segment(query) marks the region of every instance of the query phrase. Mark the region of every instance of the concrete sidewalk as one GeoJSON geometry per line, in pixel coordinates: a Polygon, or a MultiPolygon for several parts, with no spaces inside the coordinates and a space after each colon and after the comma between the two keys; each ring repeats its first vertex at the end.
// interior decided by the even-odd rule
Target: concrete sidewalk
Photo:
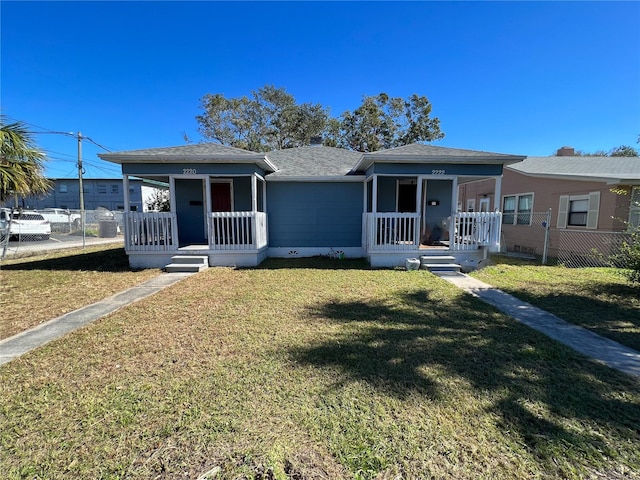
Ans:
{"type": "Polygon", "coordinates": [[[5,363],[66,334],[78,328],[94,321],[125,306],[154,294],[169,286],[175,284],[193,273],[163,273],[139,285],[119,293],[111,297],[66,314],[41,324],[34,328],[0,341],[0,365],[5,363]]]}
{"type": "Polygon", "coordinates": [[[620,371],[640,377],[640,352],[598,335],[591,331],[565,321],[545,311],[533,306],[483,282],[463,274],[444,274],[438,276],[488,303],[517,320],[587,356],[620,371]]]}

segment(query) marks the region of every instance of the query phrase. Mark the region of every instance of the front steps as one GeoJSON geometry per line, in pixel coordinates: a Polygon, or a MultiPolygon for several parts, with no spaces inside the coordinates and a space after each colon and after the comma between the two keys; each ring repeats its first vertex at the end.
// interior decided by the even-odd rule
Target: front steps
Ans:
{"type": "Polygon", "coordinates": [[[456,258],[452,256],[442,255],[424,255],[420,257],[420,270],[428,270],[434,273],[460,273],[461,267],[460,265],[456,263],[456,258]]]}
{"type": "Polygon", "coordinates": [[[199,272],[209,267],[208,256],[184,255],[176,255],[171,258],[171,263],[165,266],[165,270],[170,273],[177,272],[181,272],[192,273],[199,272]]]}

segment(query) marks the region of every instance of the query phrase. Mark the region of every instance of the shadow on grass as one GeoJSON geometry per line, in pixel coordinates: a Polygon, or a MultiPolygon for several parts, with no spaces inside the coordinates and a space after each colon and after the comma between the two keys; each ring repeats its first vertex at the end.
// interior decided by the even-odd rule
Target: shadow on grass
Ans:
{"type": "Polygon", "coordinates": [[[640,310],[638,306],[640,299],[640,290],[629,285],[611,284],[599,284],[579,294],[556,292],[552,294],[542,295],[525,289],[507,288],[502,288],[502,290],[518,298],[541,308],[567,321],[588,329],[598,334],[634,349],[640,352],[640,310]]]}
{"type": "Polygon", "coordinates": [[[371,270],[368,261],[364,258],[349,258],[341,259],[318,256],[314,257],[294,258],[269,258],[262,262],[259,266],[254,268],[261,269],[319,269],[342,270],[371,270]]]}
{"type": "Polygon", "coordinates": [[[40,260],[33,260],[26,258],[18,263],[14,263],[2,265],[3,270],[53,270],[76,271],[122,272],[131,270],[124,248],[115,248],[111,249],[65,256],[55,258],[40,260]]]}
{"type": "Polygon", "coordinates": [[[619,458],[614,444],[621,442],[638,446],[640,404],[618,400],[614,394],[619,390],[640,396],[640,386],[631,378],[588,360],[556,342],[494,311],[491,307],[463,293],[452,301],[430,298],[429,291],[415,290],[385,301],[369,302],[327,303],[309,312],[316,318],[345,324],[339,334],[327,341],[292,350],[291,355],[295,361],[313,366],[339,369],[347,380],[364,381],[385,394],[401,398],[417,394],[439,403],[449,402],[454,389],[456,401],[460,401],[460,392],[467,387],[470,398],[487,397],[494,401],[488,411],[497,415],[504,430],[510,432],[546,465],[552,464],[559,451],[581,457],[596,455],[600,457],[619,458]],[[567,428],[562,419],[598,424],[598,428],[567,428]],[[612,442],[602,440],[608,435],[612,442]]]}

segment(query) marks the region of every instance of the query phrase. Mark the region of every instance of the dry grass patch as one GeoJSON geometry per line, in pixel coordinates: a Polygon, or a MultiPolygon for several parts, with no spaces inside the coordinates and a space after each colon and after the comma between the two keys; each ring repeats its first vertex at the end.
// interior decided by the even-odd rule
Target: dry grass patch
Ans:
{"type": "Polygon", "coordinates": [[[521,299],[550,312],[567,321],[591,330],[598,334],[640,351],[640,287],[630,283],[618,268],[568,268],[561,266],[542,266],[506,257],[493,257],[494,265],[481,269],[471,275],[521,299]]]}
{"type": "MultiPolygon", "coordinates": [[[[505,478],[595,478],[599,476],[636,478],[640,467],[640,442],[637,428],[640,415],[640,386],[633,379],[591,362],[425,272],[378,271],[358,268],[324,269],[314,262],[289,262],[284,269],[281,262],[268,262],[266,268],[251,270],[210,269],[105,318],[0,368],[3,401],[0,413],[0,468],[8,478],[194,478],[206,471],[216,472],[216,478],[505,478]]],[[[362,265],[344,261],[333,265],[346,267],[362,265]]]]}
{"type": "Polygon", "coordinates": [[[134,286],[159,274],[160,270],[149,270],[133,271],[129,268],[128,260],[123,248],[112,245],[52,252],[47,254],[16,259],[3,260],[0,266],[0,312],[0,339],[6,338],[56,317],[103,299],[134,286]]]}

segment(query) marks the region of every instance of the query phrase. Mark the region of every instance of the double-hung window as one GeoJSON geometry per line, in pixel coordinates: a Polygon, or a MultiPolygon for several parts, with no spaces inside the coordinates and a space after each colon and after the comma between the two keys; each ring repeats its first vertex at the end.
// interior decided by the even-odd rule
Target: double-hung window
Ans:
{"type": "Polygon", "coordinates": [[[529,193],[525,194],[503,196],[502,223],[506,225],[531,225],[533,202],[533,193],[529,193]]]}
{"type": "Polygon", "coordinates": [[[598,223],[600,196],[600,192],[596,192],[580,195],[560,195],[559,201],[557,228],[578,227],[585,227],[588,229],[597,229],[598,223]]]}

